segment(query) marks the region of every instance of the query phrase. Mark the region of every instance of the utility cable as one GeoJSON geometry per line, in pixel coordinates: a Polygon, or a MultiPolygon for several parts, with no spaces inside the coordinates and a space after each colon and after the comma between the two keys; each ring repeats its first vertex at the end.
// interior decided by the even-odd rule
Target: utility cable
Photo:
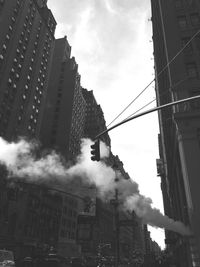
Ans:
{"type": "MultiPolygon", "coordinates": [[[[146,107],[153,103],[155,100],[156,102],[156,98],[155,98],[143,106],[139,109],[137,110],[133,113],[124,119],[123,121],[128,119],[137,113],[142,110],[146,107]]],[[[160,96],[161,97],[167,94],[168,92],[169,94],[169,90],[173,89],[179,85],[183,82],[187,80],[187,78],[186,78],[184,79],[183,79],[179,81],[173,86],[169,88],[169,89],[164,92],[161,93],[160,96]]]]}
{"type": "Polygon", "coordinates": [[[118,118],[131,106],[140,96],[141,95],[145,92],[148,87],[154,82],[155,78],[140,92],[124,109],[123,108],[122,112],[118,113],[120,114],[116,116],[106,127],[108,127],[118,118]]]}
{"type": "MultiPolygon", "coordinates": [[[[157,78],[163,73],[176,58],[176,57],[180,55],[183,51],[191,42],[200,32],[200,30],[196,32],[190,39],[177,53],[165,66],[157,75],[157,78]]],[[[112,120],[106,127],[108,127],[115,121],[137,100],[147,89],[155,80],[155,78],[146,86],[145,87],[129,104],[112,120]]]]}

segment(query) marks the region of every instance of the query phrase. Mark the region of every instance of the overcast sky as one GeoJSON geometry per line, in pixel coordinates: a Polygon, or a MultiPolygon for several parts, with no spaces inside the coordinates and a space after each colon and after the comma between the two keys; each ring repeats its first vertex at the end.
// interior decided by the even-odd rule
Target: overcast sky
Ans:
{"type": "MultiPolygon", "coordinates": [[[[81,76],[81,83],[83,87],[89,90],[93,90],[96,100],[102,107],[107,124],[111,122],[144,88],[154,78],[153,59],[152,34],[151,22],[149,20],[151,16],[150,0],[48,0],[48,6],[51,10],[57,22],[56,38],[60,38],[66,35],[69,42],[72,47],[72,56],[74,56],[79,66],[79,72],[81,76]]],[[[158,135],[159,131],[157,113],[136,119],[110,132],[112,153],[117,154],[124,164],[125,169],[133,179],[139,184],[140,192],[153,200],[153,206],[158,208],[163,212],[163,207],[160,186],[160,179],[157,175],[156,166],[156,160],[159,156],[158,151],[158,135]]],[[[150,86],[146,91],[115,123],[125,118],[155,98],[155,94],[154,86],[150,86]]],[[[152,239],[157,241],[164,248],[164,235],[163,230],[150,228],[152,239]]],[[[147,108],[155,107],[155,102],[147,108]]]]}

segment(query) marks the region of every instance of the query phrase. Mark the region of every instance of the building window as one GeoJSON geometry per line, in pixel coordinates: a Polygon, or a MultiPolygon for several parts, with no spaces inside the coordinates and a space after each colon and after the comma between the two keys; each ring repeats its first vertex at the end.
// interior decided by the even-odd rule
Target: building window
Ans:
{"type": "Polygon", "coordinates": [[[16,7],[14,10],[15,15],[16,14],[18,13],[18,9],[16,7]]]}
{"type": "Polygon", "coordinates": [[[190,63],[186,64],[186,66],[187,74],[189,78],[197,78],[198,76],[198,72],[196,63],[190,63]]]}
{"type": "Polygon", "coordinates": [[[15,22],[15,18],[13,16],[11,19],[13,23],[15,22]]]}
{"type": "Polygon", "coordinates": [[[198,26],[200,24],[200,20],[199,15],[198,13],[192,13],[191,15],[190,13],[190,18],[192,26],[198,26]]]}
{"type": "Polygon", "coordinates": [[[185,29],[187,26],[187,19],[185,15],[181,16],[179,16],[178,19],[177,17],[179,26],[181,29],[185,29]]]}
{"type": "Polygon", "coordinates": [[[10,38],[10,37],[7,33],[6,38],[8,41],[10,38]]]}
{"type": "Polygon", "coordinates": [[[14,73],[15,72],[14,68],[11,68],[11,73],[14,73]]]}
{"type": "MultiPolygon", "coordinates": [[[[195,99],[197,100],[194,100],[190,102],[190,106],[192,110],[199,110],[200,108],[200,99],[195,99]]],[[[190,97],[199,96],[200,96],[200,89],[198,90],[192,90],[190,93],[190,97]]]]}
{"type": "Polygon", "coordinates": [[[12,81],[9,77],[8,82],[9,85],[10,83],[11,85],[12,81]]]}
{"type": "Polygon", "coordinates": [[[5,48],[7,48],[5,44],[4,43],[2,49],[5,50],[7,49],[5,48]]]}
{"type": "Polygon", "coordinates": [[[200,35],[197,35],[195,38],[195,42],[197,50],[200,52],[200,35]]]}
{"type": "Polygon", "coordinates": [[[197,130],[197,139],[200,147],[200,128],[198,129],[197,130]]]}
{"type": "Polygon", "coordinates": [[[183,4],[182,0],[175,0],[175,6],[176,8],[180,8],[184,5],[183,4]]]}

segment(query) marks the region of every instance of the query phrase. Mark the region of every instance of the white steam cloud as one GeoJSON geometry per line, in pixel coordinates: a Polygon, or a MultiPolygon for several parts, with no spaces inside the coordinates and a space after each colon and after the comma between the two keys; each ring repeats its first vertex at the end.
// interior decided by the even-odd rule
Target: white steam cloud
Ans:
{"type": "Polygon", "coordinates": [[[182,222],[172,220],[167,216],[162,214],[159,209],[153,208],[152,209],[151,203],[152,205],[152,200],[143,196],[139,194],[134,194],[126,199],[124,203],[125,208],[132,211],[134,210],[138,217],[142,218],[143,222],[146,223],[151,224],[149,225],[167,229],[181,234],[184,235],[190,236],[192,234],[190,228],[185,226],[182,222]]]}
{"type": "MultiPolygon", "coordinates": [[[[83,183],[92,184],[96,186],[101,196],[108,196],[116,188],[118,188],[120,201],[126,210],[134,211],[138,217],[142,218],[143,222],[153,226],[163,228],[177,232],[183,235],[191,235],[191,230],[182,223],[174,221],[161,213],[158,209],[152,207],[152,203],[151,199],[144,197],[139,193],[138,184],[133,181],[123,179],[121,173],[112,169],[111,167],[106,165],[103,161],[97,162],[91,161],[90,147],[92,143],[92,141],[88,139],[82,139],[81,153],[77,158],[76,164],[69,167],[59,154],[53,151],[46,155],[38,158],[37,154],[38,146],[35,142],[28,142],[22,139],[16,143],[9,143],[0,137],[0,163],[5,165],[8,171],[8,177],[18,177],[18,179],[25,179],[30,182],[39,182],[48,183],[53,182],[66,183],[73,180],[77,177],[81,179],[83,183]],[[118,182],[114,181],[118,177],[118,182]]],[[[109,150],[103,142],[100,143],[101,158],[108,157],[109,153],[109,150]]]]}

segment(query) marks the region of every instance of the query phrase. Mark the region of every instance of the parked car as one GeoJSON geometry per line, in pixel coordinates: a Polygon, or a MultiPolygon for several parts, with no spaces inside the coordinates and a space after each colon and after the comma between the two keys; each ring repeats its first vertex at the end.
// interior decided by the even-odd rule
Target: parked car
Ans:
{"type": "Polygon", "coordinates": [[[85,263],[87,267],[96,267],[98,263],[97,260],[97,258],[95,257],[90,256],[86,256],[85,259],[85,263]]]}
{"type": "Polygon", "coordinates": [[[71,266],[72,267],[87,267],[86,263],[84,259],[80,257],[75,257],[71,258],[71,264],[70,262],[71,266]]]}
{"type": "Polygon", "coordinates": [[[32,258],[31,257],[27,257],[22,260],[19,266],[20,267],[70,267],[69,262],[68,260],[63,257],[60,256],[55,253],[50,253],[45,255],[32,258]]]}
{"type": "Polygon", "coordinates": [[[63,257],[60,256],[55,253],[56,254],[52,253],[51,253],[47,255],[44,260],[44,265],[42,266],[47,267],[69,267],[69,263],[68,260],[63,257]]]}
{"type": "Polygon", "coordinates": [[[0,267],[13,267],[15,266],[14,255],[12,251],[6,250],[2,249],[4,250],[0,250],[0,267]]]}

